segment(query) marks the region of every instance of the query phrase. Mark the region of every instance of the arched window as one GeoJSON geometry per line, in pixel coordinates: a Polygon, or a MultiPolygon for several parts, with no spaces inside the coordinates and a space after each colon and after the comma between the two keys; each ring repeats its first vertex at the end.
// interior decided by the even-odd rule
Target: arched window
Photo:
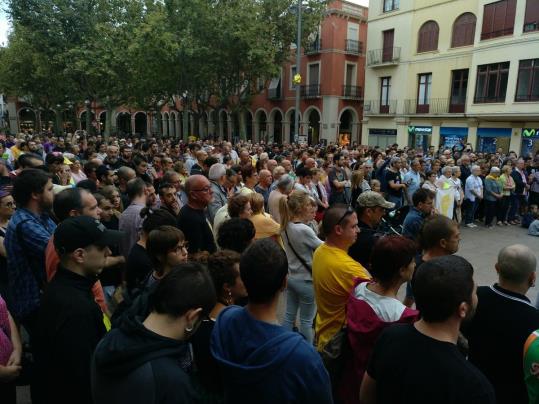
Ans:
{"type": "Polygon", "coordinates": [[[438,46],[439,27],[436,22],[431,20],[424,23],[421,27],[419,31],[418,40],[418,46],[417,51],[418,53],[422,52],[433,51],[437,50],[438,46]]]}
{"type": "Polygon", "coordinates": [[[464,13],[457,18],[454,23],[453,26],[452,38],[451,47],[458,47],[462,46],[473,45],[474,41],[475,30],[476,24],[476,18],[474,14],[470,13],[464,13]]]}

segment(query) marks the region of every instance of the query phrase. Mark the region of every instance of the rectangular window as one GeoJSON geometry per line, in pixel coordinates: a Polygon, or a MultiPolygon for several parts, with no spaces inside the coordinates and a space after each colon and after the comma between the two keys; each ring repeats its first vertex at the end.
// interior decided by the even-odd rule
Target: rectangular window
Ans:
{"type": "Polygon", "coordinates": [[[520,61],[518,75],[517,88],[515,101],[519,102],[528,101],[539,101],[539,59],[532,59],[528,60],[524,60],[520,61]]]}
{"type": "Polygon", "coordinates": [[[320,64],[318,63],[308,64],[308,74],[309,72],[308,80],[308,84],[311,85],[318,85],[319,83],[320,64]]]}
{"type": "Polygon", "coordinates": [[[290,68],[290,72],[289,89],[291,90],[295,90],[296,87],[293,82],[294,76],[295,76],[297,71],[296,66],[291,66],[290,68]]]}
{"type": "Polygon", "coordinates": [[[390,95],[390,85],[391,77],[383,77],[381,78],[380,101],[380,113],[389,113],[389,109],[390,101],[389,99],[390,95]]]}
{"type": "Polygon", "coordinates": [[[392,61],[393,57],[394,35],[394,29],[390,29],[392,30],[387,30],[382,32],[383,36],[382,62],[388,62],[392,61]]]}
{"type": "Polygon", "coordinates": [[[463,113],[465,108],[467,88],[469,69],[463,69],[461,70],[455,70],[452,72],[451,95],[449,110],[449,112],[454,113],[463,113]]]}
{"type": "Polygon", "coordinates": [[[474,101],[476,103],[488,103],[505,102],[509,69],[511,63],[507,62],[478,66],[477,73],[476,87],[474,101]]]}
{"type": "Polygon", "coordinates": [[[346,65],[345,80],[345,85],[350,86],[352,86],[356,84],[356,80],[357,76],[356,71],[356,64],[347,63],[346,65]]]}
{"type": "Polygon", "coordinates": [[[525,14],[524,26],[523,31],[526,32],[530,32],[539,30],[539,0],[527,0],[525,14]]]}
{"type": "Polygon", "coordinates": [[[418,88],[417,111],[419,113],[427,113],[429,110],[430,98],[431,94],[432,76],[432,73],[418,74],[418,88]]]}
{"type": "Polygon", "coordinates": [[[386,12],[387,12],[399,9],[399,0],[384,0],[383,7],[383,11],[386,12]]]}
{"type": "Polygon", "coordinates": [[[496,2],[484,5],[483,23],[482,27],[481,40],[489,39],[507,35],[512,35],[513,31],[516,11],[516,0],[503,0],[496,2]]]}

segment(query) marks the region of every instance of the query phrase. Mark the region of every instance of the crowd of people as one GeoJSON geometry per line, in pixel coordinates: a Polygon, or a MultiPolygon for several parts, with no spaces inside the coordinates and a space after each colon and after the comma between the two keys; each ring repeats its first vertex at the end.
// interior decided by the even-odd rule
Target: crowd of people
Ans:
{"type": "Polygon", "coordinates": [[[525,294],[535,285],[536,253],[520,243],[501,249],[496,264],[498,283],[477,287],[472,265],[458,254],[462,227],[524,226],[532,236],[539,236],[539,152],[534,156],[474,152],[470,144],[422,151],[396,145],[386,148],[360,146],[232,143],[225,141],[179,141],[172,139],[110,138],[78,132],[62,138],[47,134],[6,136],[0,145],[0,402],[16,403],[16,385],[29,385],[32,403],[333,403],[539,403],[539,312],[525,294]]]}

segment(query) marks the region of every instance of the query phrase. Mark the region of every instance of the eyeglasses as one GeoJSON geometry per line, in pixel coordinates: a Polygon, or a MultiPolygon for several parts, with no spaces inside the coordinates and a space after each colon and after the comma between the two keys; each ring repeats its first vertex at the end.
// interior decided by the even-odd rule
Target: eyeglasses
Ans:
{"type": "Polygon", "coordinates": [[[340,225],[341,223],[345,218],[355,212],[353,208],[349,206],[345,212],[336,224],[336,225],[340,225]]]}

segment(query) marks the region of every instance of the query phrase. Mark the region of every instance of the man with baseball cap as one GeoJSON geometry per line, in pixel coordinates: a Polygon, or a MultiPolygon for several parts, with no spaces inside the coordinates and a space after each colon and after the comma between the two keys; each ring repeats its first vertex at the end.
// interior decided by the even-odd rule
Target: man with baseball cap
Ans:
{"type": "Polygon", "coordinates": [[[379,193],[372,191],[367,191],[360,194],[357,200],[357,205],[356,209],[358,218],[358,225],[360,231],[354,244],[349,248],[348,253],[353,259],[360,263],[366,268],[370,269],[370,256],[375,242],[377,238],[376,235],[378,227],[383,217],[386,213],[386,209],[394,209],[395,203],[386,201],[379,193]]]}
{"type": "Polygon", "coordinates": [[[39,384],[38,394],[39,402],[50,403],[91,403],[90,382],[90,360],[95,347],[106,331],[102,312],[94,300],[91,290],[105,264],[106,259],[111,253],[109,246],[118,244],[123,234],[122,232],[109,230],[95,218],[84,216],[80,216],[67,219],[59,224],[54,234],[54,245],[60,257],[60,264],[56,274],[48,286],[43,296],[38,318],[35,354],[37,377],[39,384]]]}

